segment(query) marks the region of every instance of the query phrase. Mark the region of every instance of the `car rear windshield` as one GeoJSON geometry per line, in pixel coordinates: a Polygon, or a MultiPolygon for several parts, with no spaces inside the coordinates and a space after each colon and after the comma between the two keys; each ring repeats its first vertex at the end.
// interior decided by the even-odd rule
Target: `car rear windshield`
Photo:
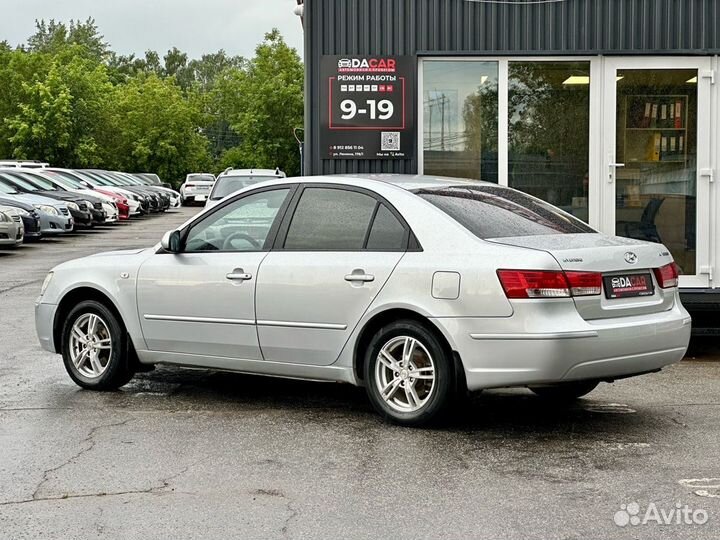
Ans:
{"type": "Polygon", "coordinates": [[[216,181],[211,197],[212,200],[219,200],[234,192],[262,181],[267,180],[272,177],[267,177],[237,176],[223,176],[216,181]]]}
{"type": "Polygon", "coordinates": [[[417,189],[415,193],[439,208],[481,239],[560,234],[595,233],[593,229],[578,219],[549,204],[518,191],[498,186],[487,185],[457,186],[434,189],[417,189]]]}
{"type": "Polygon", "coordinates": [[[214,176],[210,174],[192,174],[187,176],[187,181],[201,181],[214,182],[215,180],[214,176]]]}

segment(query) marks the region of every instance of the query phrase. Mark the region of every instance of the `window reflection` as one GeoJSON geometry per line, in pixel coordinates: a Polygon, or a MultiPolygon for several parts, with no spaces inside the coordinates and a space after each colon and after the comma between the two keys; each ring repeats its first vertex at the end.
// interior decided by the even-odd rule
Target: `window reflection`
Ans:
{"type": "Polygon", "coordinates": [[[616,234],[647,241],[663,243],[671,252],[682,273],[692,275],[696,273],[697,126],[697,70],[663,69],[643,70],[618,71],[616,154],[618,161],[625,165],[616,172],[616,234]]]}
{"type": "Polygon", "coordinates": [[[458,61],[426,61],[423,65],[423,98],[424,120],[423,131],[424,169],[426,174],[480,179],[497,183],[498,115],[498,62],[458,61]]]}
{"type": "Polygon", "coordinates": [[[584,221],[588,221],[589,122],[590,63],[586,62],[509,62],[509,185],[560,207],[584,221]]]}

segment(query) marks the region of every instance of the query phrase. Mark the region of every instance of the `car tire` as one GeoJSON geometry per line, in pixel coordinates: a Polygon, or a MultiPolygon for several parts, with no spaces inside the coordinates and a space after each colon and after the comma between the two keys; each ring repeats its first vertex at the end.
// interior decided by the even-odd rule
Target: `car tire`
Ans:
{"type": "Polygon", "coordinates": [[[134,375],[134,370],[130,363],[128,351],[128,338],[125,328],[118,316],[103,304],[93,300],[86,300],[74,307],[67,316],[62,330],[61,351],[66,370],[75,383],[84,388],[101,391],[116,390],[131,380],[134,375]]]}
{"type": "Polygon", "coordinates": [[[437,420],[451,403],[455,386],[454,364],[451,351],[425,326],[413,320],[401,320],[390,323],[378,330],[371,340],[365,352],[364,377],[367,392],[372,405],[382,417],[398,424],[409,426],[421,426],[437,420]]]}
{"type": "Polygon", "coordinates": [[[580,381],[544,386],[533,386],[529,387],[532,392],[543,398],[555,401],[573,401],[582,397],[590,393],[598,386],[599,381],[580,381]]]}

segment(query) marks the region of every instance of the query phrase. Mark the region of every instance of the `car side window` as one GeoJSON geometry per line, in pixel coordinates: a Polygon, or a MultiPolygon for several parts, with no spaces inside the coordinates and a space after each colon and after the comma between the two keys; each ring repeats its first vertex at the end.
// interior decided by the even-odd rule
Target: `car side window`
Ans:
{"type": "Polygon", "coordinates": [[[366,237],[377,203],[375,198],[360,192],[341,189],[309,187],[304,190],[298,203],[288,230],[284,246],[288,250],[317,251],[355,251],[363,249],[366,237]]]}
{"type": "Polygon", "coordinates": [[[204,252],[221,251],[242,252],[263,250],[266,241],[273,224],[277,218],[280,209],[290,193],[290,188],[285,188],[252,194],[239,199],[217,211],[192,226],[186,238],[184,252],[204,252]]]}
{"type": "Polygon", "coordinates": [[[366,249],[371,251],[398,250],[405,248],[407,244],[406,230],[404,226],[384,204],[380,204],[374,219],[368,238],[366,249]]]}

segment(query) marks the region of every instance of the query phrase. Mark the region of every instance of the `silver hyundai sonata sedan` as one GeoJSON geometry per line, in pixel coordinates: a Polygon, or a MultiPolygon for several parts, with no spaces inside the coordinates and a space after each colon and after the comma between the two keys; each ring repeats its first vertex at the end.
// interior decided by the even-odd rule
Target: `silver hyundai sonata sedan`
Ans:
{"type": "Polygon", "coordinates": [[[458,392],[520,385],[548,398],[574,399],[589,393],[598,383],[657,371],[683,358],[690,338],[691,319],[679,301],[677,268],[665,246],[600,234],[569,214],[526,194],[493,184],[422,176],[360,176],[277,179],[250,186],[167,234],[152,248],[104,253],[59,265],[48,275],[36,304],[36,328],[43,348],[61,354],[70,377],[81,387],[99,390],[119,388],[144,366],[162,363],[304,379],[337,381],[365,386],[371,402],[382,416],[402,424],[419,425],[437,417],[458,392]]]}

